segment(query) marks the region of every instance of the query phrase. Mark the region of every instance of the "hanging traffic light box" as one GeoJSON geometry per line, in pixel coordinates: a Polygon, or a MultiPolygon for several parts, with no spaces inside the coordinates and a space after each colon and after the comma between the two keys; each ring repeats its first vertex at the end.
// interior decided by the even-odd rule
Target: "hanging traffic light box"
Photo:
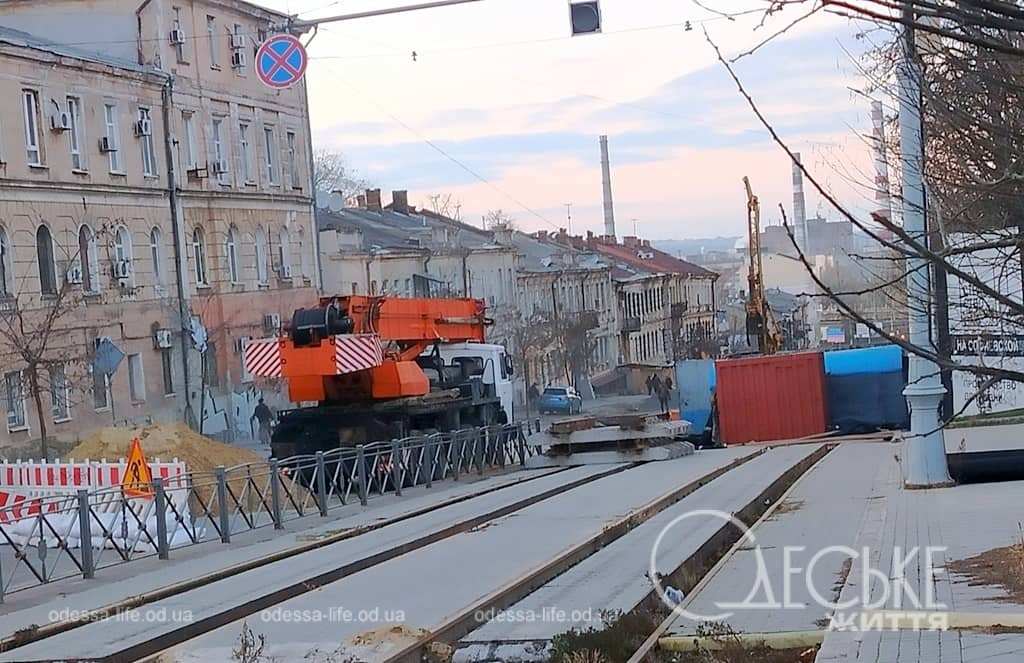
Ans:
{"type": "Polygon", "coordinates": [[[572,33],[573,36],[579,35],[592,34],[601,32],[601,17],[599,3],[597,0],[589,0],[587,1],[570,1],[569,5],[572,33]]]}

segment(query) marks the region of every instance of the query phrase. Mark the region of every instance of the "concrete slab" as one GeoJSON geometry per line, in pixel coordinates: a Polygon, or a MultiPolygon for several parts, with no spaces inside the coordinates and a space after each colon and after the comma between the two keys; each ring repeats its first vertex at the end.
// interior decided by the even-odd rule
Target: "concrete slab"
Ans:
{"type": "MultiPolygon", "coordinates": [[[[493,660],[535,660],[529,652],[539,649],[533,644],[572,629],[600,628],[603,624],[602,611],[619,613],[631,611],[650,593],[652,586],[646,577],[652,548],[660,533],[683,514],[702,509],[715,509],[730,513],[739,511],[756,498],[780,475],[816,451],[820,444],[773,450],[716,479],[575,566],[462,639],[456,661],[493,660]],[[497,656],[499,646],[511,645],[497,656]]],[[[723,525],[722,521],[711,517],[683,520],[671,528],[659,548],[657,565],[662,572],[677,568],[723,525]]]]}
{"type": "Polygon", "coordinates": [[[944,431],[945,448],[948,454],[1016,450],[1024,450],[1024,424],[982,426],[948,429],[944,431]]]}
{"type": "MultiPolygon", "coordinates": [[[[763,633],[809,631],[821,628],[827,612],[813,594],[833,602],[842,584],[849,555],[839,552],[825,554],[815,561],[815,556],[833,546],[853,547],[856,543],[868,504],[884,490],[886,461],[891,462],[894,448],[890,445],[853,443],[838,446],[795,485],[792,492],[771,517],[755,529],[756,545],[746,546],[733,554],[687,608],[692,614],[711,616],[729,612],[734,613],[725,620],[738,633],[763,633]],[[781,605],[772,608],[729,609],[722,604],[744,602],[748,597],[756,603],[781,605]],[[813,570],[792,576],[786,588],[785,568],[813,570]],[[765,588],[758,584],[758,574],[763,568],[772,584],[765,588]]],[[[666,635],[674,636],[694,634],[699,624],[680,617],[666,635]]]]}
{"type": "MultiPolygon", "coordinates": [[[[229,660],[246,620],[256,635],[266,637],[265,655],[294,660],[311,651],[332,652],[348,639],[366,645],[362,633],[401,622],[403,631],[416,633],[419,629],[432,627],[454,613],[551,558],[614,521],[676,487],[748,454],[753,450],[723,450],[660,463],[651,463],[591,483],[403,556],[398,557],[285,602],[245,620],[239,620],[188,642],[166,657],[172,660],[205,661],[229,660]]],[[[191,610],[193,620],[248,601],[279,586],[296,582],[327,566],[392,547],[431,526],[431,518],[425,517],[383,529],[370,540],[362,537],[334,545],[321,552],[307,553],[299,564],[276,565],[154,604],[155,609],[165,608],[169,615],[191,610]]],[[[45,660],[71,652],[86,657],[110,653],[181,627],[183,624],[107,621],[12,652],[19,657],[0,660],[45,660]]],[[[604,467],[570,469],[570,472],[598,472],[604,467]]],[[[468,503],[464,508],[487,500],[481,497],[468,503]]]]}

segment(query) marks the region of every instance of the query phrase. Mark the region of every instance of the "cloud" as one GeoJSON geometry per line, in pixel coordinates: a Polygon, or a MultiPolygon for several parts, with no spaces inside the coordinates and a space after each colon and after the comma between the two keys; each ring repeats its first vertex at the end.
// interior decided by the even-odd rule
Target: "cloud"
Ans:
{"type": "MultiPolygon", "coordinates": [[[[481,3],[473,9],[428,12],[330,28],[314,45],[313,55],[346,58],[314,61],[309,74],[314,138],[317,144],[343,150],[353,165],[382,187],[409,189],[413,199],[444,190],[462,198],[468,218],[499,207],[512,212],[526,228],[564,225],[565,202],[574,201],[575,230],[601,227],[601,196],[597,135],[610,135],[617,214],[627,231],[631,218],[639,218],[641,231],[653,238],[743,231],[742,175],[750,175],[769,208],[790,199],[790,164],[764,130],[698,31],[684,32],[680,28],[633,29],[692,17],[673,0],[651,0],[640,10],[632,0],[602,0],[609,33],[596,38],[563,39],[564,8],[542,0],[518,0],[515,11],[504,3],[481,3]]],[[[815,18],[736,63],[738,73],[772,124],[837,193],[856,205],[863,197],[850,175],[871,168],[866,148],[851,128],[866,128],[866,103],[849,92],[857,77],[837,42],[856,47],[849,25],[815,18]]],[[[773,24],[752,33],[754,21],[710,24],[709,29],[727,53],[740,53],[770,34],[773,24]]],[[[815,209],[818,199],[808,184],[808,209],[815,209]]]]}

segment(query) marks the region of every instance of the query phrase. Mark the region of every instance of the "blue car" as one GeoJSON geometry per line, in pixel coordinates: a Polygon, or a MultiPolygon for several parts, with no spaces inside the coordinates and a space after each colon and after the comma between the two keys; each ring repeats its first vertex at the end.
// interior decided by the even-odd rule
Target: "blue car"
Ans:
{"type": "Polygon", "coordinates": [[[538,400],[537,408],[540,413],[557,413],[570,415],[580,413],[582,409],[582,399],[578,392],[572,387],[566,386],[554,386],[546,388],[538,400]]]}

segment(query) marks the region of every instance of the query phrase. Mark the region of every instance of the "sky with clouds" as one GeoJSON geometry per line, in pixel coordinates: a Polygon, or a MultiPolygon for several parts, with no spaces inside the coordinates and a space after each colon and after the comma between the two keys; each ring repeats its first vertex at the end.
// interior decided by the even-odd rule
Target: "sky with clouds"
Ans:
{"type": "MultiPolygon", "coordinates": [[[[715,57],[703,34],[704,27],[728,56],[745,51],[798,16],[796,11],[776,15],[758,30],[759,15],[732,21],[718,19],[689,0],[601,0],[604,34],[569,38],[568,0],[485,0],[467,5],[330,24],[322,27],[310,45],[309,89],[314,143],[344,152],[350,164],[382,190],[409,189],[411,202],[426,206],[429,194],[450,193],[462,202],[463,219],[477,223],[487,210],[502,208],[526,231],[566,226],[566,203],[572,203],[573,232],[603,229],[598,135],[609,135],[618,234],[638,233],[654,240],[744,234],[745,210],[741,178],[748,174],[760,196],[767,222],[778,217],[777,203],[792,203],[789,158],[773,143],[715,57]]],[[[870,131],[868,102],[850,89],[865,87],[852,55],[863,49],[856,26],[836,17],[814,16],[737,63],[737,72],[765,114],[813,173],[852,209],[865,210],[870,156],[862,135],[870,131]]],[[[361,11],[402,4],[383,0],[258,0],[262,4],[306,18],[361,11]]],[[[739,10],[763,3],[752,0],[705,0],[704,5],[739,10]]],[[[828,212],[808,182],[808,210],[828,212]]]]}

